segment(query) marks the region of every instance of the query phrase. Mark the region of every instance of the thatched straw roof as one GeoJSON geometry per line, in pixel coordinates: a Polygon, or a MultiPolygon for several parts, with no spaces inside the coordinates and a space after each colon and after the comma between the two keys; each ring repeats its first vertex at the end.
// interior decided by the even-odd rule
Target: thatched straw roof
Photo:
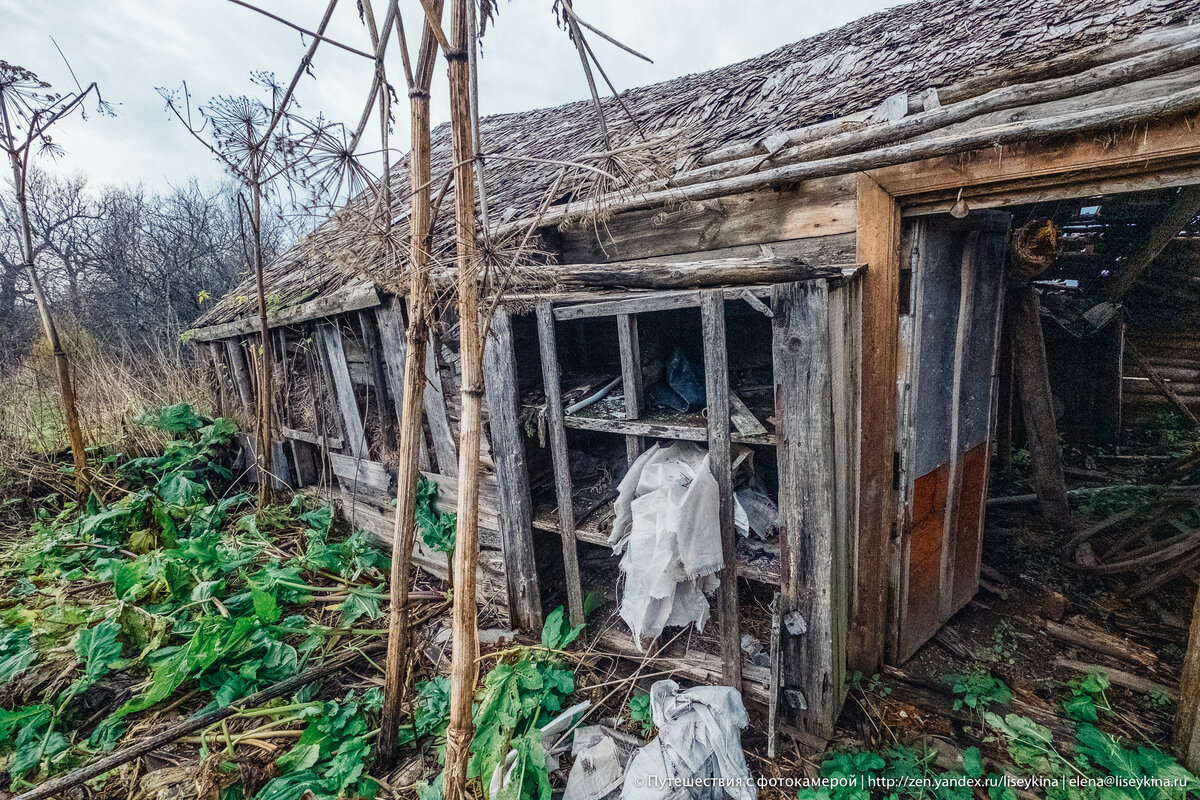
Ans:
{"type": "MultiPolygon", "coordinates": [[[[884,11],[747,61],[627,91],[622,96],[649,143],[614,159],[589,162],[607,169],[618,169],[635,184],[677,173],[694,165],[701,156],[728,145],[870,109],[897,93],[949,86],[975,76],[1025,69],[1075,50],[1118,42],[1152,29],[1200,22],[1200,0],[1120,0],[1103,4],[1090,0],[921,0],[884,11]]],[[[487,155],[487,187],[492,223],[534,215],[560,171],[559,164],[512,159],[580,160],[603,150],[591,102],[582,101],[561,106],[484,118],[481,136],[487,155]]],[[[267,282],[273,301],[288,307],[369,277],[382,286],[395,285],[397,265],[371,265],[363,250],[354,253],[352,242],[363,237],[345,235],[346,224],[335,219],[269,266],[267,282]]],[[[616,149],[644,142],[620,104],[610,97],[603,104],[616,149]]],[[[249,283],[212,308],[198,324],[213,325],[248,315],[252,306],[235,298],[254,295],[249,283]]],[[[435,187],[450,166],[449,129],[443,124],[433,135],[435,187]]],[[[586,195],[597,190],[594,174],[579,169],[567,177],[559,194],[586,195]]],[[[439,233],[449,235],[450,198],[439,221],[439,233]]],[[[394,184],[400,197],[408,195],[401,163],[394,184]]]]}

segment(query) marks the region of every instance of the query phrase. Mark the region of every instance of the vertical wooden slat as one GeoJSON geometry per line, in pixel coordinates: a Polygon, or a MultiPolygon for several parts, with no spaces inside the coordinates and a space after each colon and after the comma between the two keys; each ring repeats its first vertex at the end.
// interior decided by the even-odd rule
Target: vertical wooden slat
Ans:
{"type": "Polygon", "coordinates": [[[233,381],[240,404],[245,415],[247,425],[253,425],[256,416],[254,412],[255,403],[249,369],[247,365],[245,352],[239,338],[225,340],[227,355],[230,367],[230,374],[233,381]]]}
{"type": "Polygon", "coordinates": [[[700,306],[706,382],[708,438],[710,468],[717,483],[720,496],[719,518],[723,561],[718,592],[721,655],[723,662],[725,685],[742,690],[742,667],[736,569],[736,533],[733,522],[733,500],[728,363],[723,292],[719,290],[701,291],[700,306]]]}
{"type": "Polygon", "coordinates": [[[425,417],[429,425],[439,474],[454,477],[458,475],[458,460],[456,440],[449,423],[447,404],[437,360],[439,341],[431,332],[426,349],[426,379],[424,391],[425,417]]]}
{"type": "Polygon", "coordinates": [[[544,388],[549,418],[548,424],[557,500],[557,509],[567,587],[568,607],[572,625],[578,625],[584,622],[569,461],[562,401],[555,326],[552,305],[544,300],[536,308],[544,388]]]}
{"type": "Polygon", "coordinates": [[[317,326],[317,332],[329,371],[329,376],[337,403],[343,420],[346,446],[356,458],[367,458],[368,452],[363,425],[352,383],[341,337],[340,327],[335,323],[322,323],[317,326]]]}
{"type": "Polygon", "coordinates": [[[768,705],[768,758],[773,760],[776,756],[778,734],[778,709],[781,686],[782,667],[781,662],[781,594],[776,592],[769,608],[770,615],[769,662],[768,705]]]}
{"type": "Polygon", "coordinates": [[[500,307],[493,316],[488,343],[484,353],[484,373],[488,407],[489,430],[493,439],[493,459],[499,486],[500,506],[499,521],[503,546],[510,611],[516,624],[525,630],[538,631],[542,625],[539,581],[536,566],[532,533],[532,511],[523,441],[518,418],[520,399],[511,321],[508,311],[500,307]]]}
{"type": "Polygon", "coordinates": [[[220,416],[229,417],[233,414],[233,390],[230,384],[227,364],[222,352],[222,348],[218,342],[208,342],[206,348],[214,371],[217,393],[217,411],[220,416]]]}
{"type": "Polygon", "coordinates": [[[833,647],[834,586],[833,517],[833,430],[826,284],[822,281],[776,285],[772,289],[774,371],[778,444],[782,610],[786,627],[791,614],[799,617],[783,635],[783,684],[803,696],[802,707],[792,709],[802,728],[825,739],[831,737],[844,675],[844,656],[833,647]]]}
{"type": "Polygon", "coordinates": [[[895,451],[900,212],[897,201],[867,175],[858,175],[856,261],[868,265],[862,284],[862,366],[860,475],[857,583],[853,596],[847,654],[849,667],[869,675],[877,672],[882,662],[886,613],[891,531],[894,514],[893,478],[895,451]]]}
{"type": "MultiPolygon", "coordinates": [[[[632,420],[640,419],[642,412],[642,374],[637,316],[621,313],[617,316],[618,334],[622,372],[622,381],[625,400],[625,418],[632,420]]],[[[643,437],[628,434],[625,438],[627,455],[627,463],[631,465],[644,450],[643,437]]]]}
{"type": "Polygon", "coordinates": [[[360,310],[358,314],[365,358],[375,391],[376,404],[381,428],[381,434],[386,442],[394,442],[396,437],[396,417],[390,395],[379,330],[373,310],[360,310]]]}
{"type": "Polygon", "coordinates": [[[953,589],[956,560],[956,535],[962,484],[961,428],[963,412],[961,406],[963,376],[967,349],[972,337],[975,314],[974,303],[978,266],[979,231],[970,231],[965,236],[959,273],[960,278],[957,321],[951,380],[951,406],[945,410],[949,425],[949,473],[946,505],[942,520],[941,568],[938,596],[940,618],[949,619],[953,602],[953,589]]]}
{"type": "MultiPolygon", "coordinates": [[[[407,352],[406,325],[401,311],[400,300],[394,297],[388,299],[375,310],[375,319],[379,334],[388,391],[394,411],[394,420],[401,420],[404,389],[404,368],[407,352]]],[[[433,471],[426,439],[423,432],[419,440],[419,466],[424,471],[433,471]]]]}

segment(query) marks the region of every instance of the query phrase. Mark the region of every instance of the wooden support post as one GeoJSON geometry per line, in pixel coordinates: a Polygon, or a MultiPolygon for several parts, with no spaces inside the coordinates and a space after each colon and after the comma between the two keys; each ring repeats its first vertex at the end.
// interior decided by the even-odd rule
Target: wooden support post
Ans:
{"type": "Polygon", "coordinates": [[[232,396],[233,392],[229,382],[228,368],[219,344],[215,342],[209,342],[206,347],[214,371],[216,386],[216,396],[217,412],[220,416],[229,417],[233,414],[233,401],[232,396]]]}
{"type": "Polygon", "coordinates": [[[736,566],[736,533],[734,523],[728,364],[724,299],[721,291],[706,290],[701,293],[701,316],[706,385],[709,462],[720,493],[719,517],[723,563],[718,594],[721,657],[723,662],[725,684],[742,691],[742,666],[736,566]]]}
{"type": "MultiPolygon", "coordinates": [[[[619,314],[617,318],[623,389],[625,400],[625,420],[635,420],[641,418],[643,401],[642,394],[643,389],[637,317],[629,314],[619,314]]],[[[627,463],[631,465],[640,456],[644,449],[643,437],[628,434],[625,438],[627,455],[627,463]]]]}
{"type": "Polygon", "coordinates": [[[239,339],[230,339],[225,342],[227,355],[230,367],[230,372],[242,410],[245,415],[245,424],[252,425],[255,419],[255,405],[253,387],[244,349],[239,339]]]}
{"type": "Polygon", "coordinates": [[[774,376],[778,435],[779,513],[782,611],[785,629],[782,638],[784,694],[799,698],[789,711],[807,733],[830,739],[840,706],[845,667],[844,655],[835,647],[835,610],[834,515],[834,427],[832,417],[831,371],[828,334],[828,290],[824,281],[778,285],[772,290],[774,376]]]}
{"type": "Polygon", "coordinates": [[[998,353],[998,372],[996,409],[997,413],[995,462],[997,471],[1006,472],[1011,468],[1013,447],[1013,426],[1014,380],[1012,350],[1012,338],[1009,312],[1005,309],[1002,315],[998,353]]]}
{"type": "Polygon", "coordinates": [[[1184,417],[1193,428],[1200,428],[1200,422],[1191,410],[1171,388],[1167,382],[1153,366],[1130,341],[1126,341],[1124,345],[1125,351],[1135,363],[1140,371],[1149,379],[1151,383],[1184,417]]]}
{"type": "Polygon", "coordinates": [[[446,399],[437,360],[439,341],[431,331],[426,350],[426,378],[424,392],[425,416],[430,428],[439,473],[451,477],[458,476],[458,450],[454,435],[450,427],[446,399]]]}
{"type": "Polygon", "coordinates": [[[535,632],[542,627],[540,588],[536,566],[532,533],[532,511],[522,432],[518,421],[520,401],[511,319],[505,308],[498,308],[493,316],[489,341],[484,351],[484,372],[493,457],[499,487],[500,503],[499,523],[503,547],[510,611],[516,626],[535,632]]]}
{"type": "Polygon", "coordinates": [[[1173,735],[1173,744],[1176,755],[1186,768],[1194,774],[1200,771],[1200,592],[1198,590],[1194,604],[1187,649],[1180,679],[1179,697],[1173,735]]]}
{"type": "Polygon", "coordinates": [[[396,439],[396,422],[398,418],[394,413],[394,407],[390,400],[390,392],[382,350],[381,338],[374,314],[371,310],[359,310],[358,315],[363,341],[363,346],[367,367],[374,387],[381,434],[385,441],[392,442],[396,439]]]}
{"type": "Polygon", "coordinates": [[[570,469],[562,400],[555,325],[552,306],[548,301],[541,301],[536,308],[544,389],[549,419],[548,424],[557,500],[557,509],[567,587],[568,607],[572,625],[583,624],[582,594],[579,570],[570,469]]]}
{"type": "Polygon", "coordinates": [[[879,671],[883,657],[892,528],[895,517],[894,467],[896,454],[897,345],[898,341],[900,209],[895,199],[868,176],[859,174],[857,192],[857,261],[868,265],[862,281],[862,336],[860,484],[858,517],[856,586],[850,587],[849,630],[847,645],[848,668],[870,675],[879,671]]]}
{"type": "Polygon", "coordinates": [[[1061,454],[1040,315],[1040,300],[1036,289],[1030,285],[1010,290],[1007,305],[1011,312],[1013,358],[1027,442],[1034,472],[1035,488],[1043,514],[1057,528],[1068,524],[1070,514],[1061,460],[1061,454]]]}
{"type": "Polygon", "coordinates": [[[1182,187],[1173,205],[1163,214],[1137,247],[1125,260],[1113,278],[1106,294],[1106,300],[1111,303],[1120,302],[1141,275],[1170,242],[1200,213],[1200,185],[1182,187]]]}
{"type": "MultiPolygon", "coordinates": [[[[385,373],[385,378],[397,422],[403,418],[404,379],[405,360],[407,352],[406,327],[400,307],[401,301],[396,298],[390,298],[375,310],[375,320],[379,335],[385,373]]],[[[422,430],[419,440],[419,466],[422,471],[432,471],[428,447],[422,430]]]]}
{"type": "Polygon", "coordinates": [[[343,419],[346,445],[356,458],[368,458],[368,452],[362,420],[353,388],[338,323],[322,323],[317,326],[317,334],[321,344],[334,394],[343,419]]]}

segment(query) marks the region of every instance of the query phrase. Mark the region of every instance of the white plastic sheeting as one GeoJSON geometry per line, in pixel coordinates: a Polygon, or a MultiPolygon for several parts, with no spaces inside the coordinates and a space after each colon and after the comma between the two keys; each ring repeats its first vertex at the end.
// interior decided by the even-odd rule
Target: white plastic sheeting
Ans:
{"type": "Polygon", "coordinates": [[[626,577],[619,612],[630,628],[639,651],[642,637],[657,638],[666,626],[684,626],[693,621],[701,632],[711,612],[705,594],[713,592],[719,584],[717,573],[723,565],[719,519],[719,489],[709,467],[709,455],[703,447],[691,442],[678,442],[667,447],[653,446],[633,463],[618,487],[614,524],[609,543],[621,558],[620,566],[626,577]]]}
{"type": "Polygon", "coordinates": [[[738,800],[756,800],[756,787],[741,748],[740,732],[749,722],[740,693],[736,689],[722,686],[701,686],[682,691],[676,682],[668,679],[655,682],[650,691],[652,719],[658,728],[657,737],[636,753],[625,772],[620,800],[661,800],[685,797],[695,800],[720,800],[728,796],[738,800]]]}

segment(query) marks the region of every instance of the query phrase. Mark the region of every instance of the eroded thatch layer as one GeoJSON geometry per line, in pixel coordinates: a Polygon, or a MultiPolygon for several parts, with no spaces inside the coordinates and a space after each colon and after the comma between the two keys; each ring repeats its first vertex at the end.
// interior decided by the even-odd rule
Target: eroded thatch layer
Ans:
{"type": "MultiPolygon", "coordinates": [[[[923,0],[884,11],[738,64],[628,91],[622,96],[646,138],[641,137],[620,104],[610,97],[604,105],[615,148],[643,145],[599,162],[586,157],[603,149],[590,101],[483,119],[481,138],[487,155],[487,187],[491,223],[534,215],[561,171],[560,161],[585,161],[634,185],[688,168],[704,154],[726,145],[869,109],[894,94],[945,86],[988,73],[1023,69],[1082,48],[1118,42],[1151,29],[1200,22],[1200,0],[1138,0],[1106,4],[1080,0],[1017,0],[1005,4],[976,0],[923,0]]],[[[333,220],[268,268],[268,290],[287,306],[353,282],[369,279],[386,288],[400,284],[397,258],[379,258],[386,249],[375,236],[364,235],[355,214],[349,223],[333,220]]],[[[581,200],[598,191],[616,189],[590,170],[570,170],[556,192],[556,201],[581,200]]],[[[443,124],[433,135],[433,173],[436,186],[450,167],[449,128],[443,124]]],[[[210,326],[246,315],[247,306],[225,298],[198,323],[210,326]]],[[[438,249],[445,250],[452,223],[448,196],[438,223],[438,249]]],[[[400,198],[408,197],[404,163],[396,166],[395,190],[400,198]]],[[[238,287],[232,297],[249,294],[249,287],[238,287]]]]}

